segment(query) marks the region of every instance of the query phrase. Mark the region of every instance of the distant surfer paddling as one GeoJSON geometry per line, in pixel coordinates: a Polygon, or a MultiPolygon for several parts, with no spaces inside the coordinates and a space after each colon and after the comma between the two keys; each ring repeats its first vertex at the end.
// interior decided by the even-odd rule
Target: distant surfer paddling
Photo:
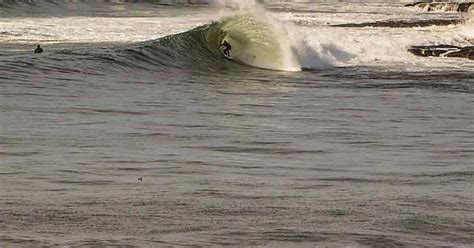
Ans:
{"type": "Polygon", "coordinates": [[[39,43],[34,51],[35,54],[38,54],[43,52],[43,50],[40,46],[39,43]]]}
{"type": "Polygon", "coordinates": [[[230,52],[232,48],[230,44],[225,40],[224,40],[222,44],[218,47],[223,48],[223,52],[226,57],[230,57],[230,52]]]}

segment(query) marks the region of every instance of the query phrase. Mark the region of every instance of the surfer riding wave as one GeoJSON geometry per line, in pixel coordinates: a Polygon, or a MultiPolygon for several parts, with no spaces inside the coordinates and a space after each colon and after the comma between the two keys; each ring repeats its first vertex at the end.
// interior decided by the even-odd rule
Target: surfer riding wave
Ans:
{"type": "Polygon", "coordinates": [[[232,48],[230,44],[225,40],[224,40],[222,44],[220,44],[219,48],[223,48],[223,52],[225,56],[230,57],[230,52],[232,48]]]}

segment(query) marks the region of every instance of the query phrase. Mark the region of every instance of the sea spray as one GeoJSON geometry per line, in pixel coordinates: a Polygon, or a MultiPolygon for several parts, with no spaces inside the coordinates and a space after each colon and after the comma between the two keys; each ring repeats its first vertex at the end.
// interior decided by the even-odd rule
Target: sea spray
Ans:
{"type": "Polygon", "coordinates": [[[469,40],[472,45],[474,45],[474,17],[471,17],[462,27],[461,25],[460,34],[468,40],[469,40]]]}
{"type": "Polygon", "coordinates": [[[254,10],[261,7],[260,6],[255,0],[213,0],[213,3],[218,5],[219,6],[224,7],[241,10],[254,10]]]}
{"type": "Polygon", "coordinates": [[[342,61],[348,60],[350,57],[349,53],[344,52],[332,43],[322,41],[319,35],[312,32],[304,32],[304,29],[293,24],[286,23],[286,30],[288,30],[290,41],[292,45],[293,53],[303,69],[327,69],[332,67],[342,61]]]}

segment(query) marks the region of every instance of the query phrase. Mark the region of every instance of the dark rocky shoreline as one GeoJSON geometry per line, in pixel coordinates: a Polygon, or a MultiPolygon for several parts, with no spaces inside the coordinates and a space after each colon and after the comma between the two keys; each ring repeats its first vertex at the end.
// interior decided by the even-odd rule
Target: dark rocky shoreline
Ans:
{"type": "Polygon", "coordinates": [[[404,6],[409,7],[416,7],[424,11],[440,11],[461,12],[467,12],[474,13],[474,2],[463,2],[459,3],[451,2],[417,2],[413,3],[407,4],[404,6]]]}
{"type": "MultiPolygon", "coordinates": [[[[428,45],[424,46],[412,46],[407,50],[416,56],[425,57],[456,57],[469,59],[474,61],[474,46],[467,46],[463,47],[450,45],[428,45]]],[[[422,2],[417,2],[404,5],[407,7],[414,7],[419,9],[423,11],[432,12],[432,11],[447,12],[474,13],[474,2],[439,2],[426,1],[422,2]]],[[[451,24],[460,24],[461,22],[456,23],[451,24]]]]}

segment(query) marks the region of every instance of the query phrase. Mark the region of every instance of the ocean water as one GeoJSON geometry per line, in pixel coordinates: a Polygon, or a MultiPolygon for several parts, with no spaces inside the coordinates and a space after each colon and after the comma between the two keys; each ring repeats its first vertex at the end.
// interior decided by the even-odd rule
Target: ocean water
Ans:
{"type": "Polygon", "coordinates": [[[474,241],[474,61],[460,58],[417,58],[406,50],[410,46],[446,44],[460,46],[474,45],[473,13],[429,12],[403,6],[407,1],[244,1],[13,1],[0,1],[0,247],[139,247],[224,246],[316,247],[470,247],[474,241]],[[225,59],[217,46],[226,39],[232,46],[232,60],[225,59]],[[425,20],[462,20],[456,25],[422,25],[425,20]],[[44,48],[43,54],[32,53],[38,43],[44,48]],[[394,22],[414,24],[409,26],[383,25],[394,22]],[[347,26],[375,22],[382,25],[347,26]]]}

